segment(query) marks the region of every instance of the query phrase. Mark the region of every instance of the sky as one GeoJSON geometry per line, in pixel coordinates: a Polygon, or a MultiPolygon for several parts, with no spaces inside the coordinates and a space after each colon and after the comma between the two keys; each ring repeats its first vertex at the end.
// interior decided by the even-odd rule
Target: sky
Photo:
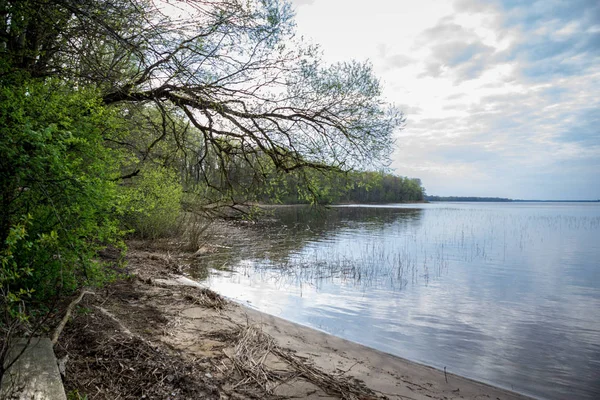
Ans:
{"type": "Polygon", "coordinates": [[[395,104],[406,114],[406,127],[397,133],[391,167],[397,174],[421,179],[428,194],[441,195],[507,197],[517,199],[600,199],[600,0],[586,0],[453,0],[291,0],[296,12],[297,33],[310,42],[320,44],[326,61],[370,60],[382,82],[386,99],[395,104]]]}

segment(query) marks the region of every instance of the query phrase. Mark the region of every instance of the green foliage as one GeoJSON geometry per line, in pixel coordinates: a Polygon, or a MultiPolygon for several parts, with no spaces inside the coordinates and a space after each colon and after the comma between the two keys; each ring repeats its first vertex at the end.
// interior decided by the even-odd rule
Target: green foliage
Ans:
{"type": "Polygon", "coordinates": [[[419,179],[398,176],[382,172],[374,172],[366,171],[364,172],[357,172],[350,175],[350,186],[348,191],[342,196],[341,201],[350,203],[354,202],[369,203],[396,203],[424,201],[424,190],[419,179]]]}
{"type": "Polygon", "coordinates": [[[424,201],[424,190],[419,179],[402,177],[383,172],[361,171],[345,172],[337,171],[318,171],[310,170],[287,174],[276,174],[270,180],[270,185],[262,190],[257,200],[267,203],[299,204],[306,203],[312,204],[355,203],[396,203],[424,201]],[[278,196],[272,196],[274,192],[278,196]]]}
{"type": "MultiPolygon", "coordinates": [[[[326,166],[322,168],[307,168],[295,169],[287,173],[279,170],[269,157],[256,155],[253,159],[238,162],[235,157],[229,157],[221,163],[215,163],[214,169],[210,168],[211,163],[206,162],[204,173],[205,180],[194,182],[186,181],[188,192],[193,192],[204,198],[218,198],[226,193],[234,202],[255,202],[269,204],[322,204],[345,203],[396,203],[424,201],[424,191],[419,179],[403,177],[384,172],[364,171],[344,171],[326,166]],[[251,168],[247,168],[245,163],[250,163],[251,168]]],[[[195,202],[192,198],[189,202],[195,202]]]]}
{"type": "Polygon", "coordinates": [[[114,180],[118,173],[119,153],[105,147],[103,138],[113,133],[114,114],[101,105],[94,90],[74,90],[68,85],[56,80],[39,81],[13,77],[10,85],[6,84],[0,88],[0,124],[3,128],[0,145],[0,198],[2,213],[0,220],[0,250],[5,251],[12,246],[9,240],[11,233],[26,217],[28,240],[19,242],[11,252],[14,264],[31,272],[25,276],[20,276],[16,289],[31,288],[37,298],[46,298],[62,291],[69,292],[84,284],[99,284],[105,279],[104,266],[94,261],[96,253],[109,243],[122,247],[120,240],[121,234],[114,210],[117,185],[114,180]]]}
{"type": "Polygon", "coordinates": [[[130,184],[122,188],[122,193],[120,197],[121,206],[123,211],[123,220],[127,227],[133,230],[138,237],[153,239],[173,233],[178,223],[181,210],[181,205],[183,190],[177,175],[173,170],[162,167],[147,167],[141,171],[140,175],[135,177],[130,184]]]}
{"type": "MultiPolygon", "coordinates": [[[[11,228],[6,239],[4,247],[0,253],[0,292],[2,295],[0,298],[1,313],[7,316],[13,321],[17,323],[26,323],[28,319],[28,315],[22,306],[23,302],[29,298],[34,290],[29,288],[19,287],[22,280],[32,275],[32,269],[28,266],[19,265],[14,257],[20,248],[30,248],[32,243],[26,240],[27,236],[27,226],[31,224],[29,215],[11,228]]],[[[8,321],[0,321],[0,325],[6,325],[8,321]]]]}

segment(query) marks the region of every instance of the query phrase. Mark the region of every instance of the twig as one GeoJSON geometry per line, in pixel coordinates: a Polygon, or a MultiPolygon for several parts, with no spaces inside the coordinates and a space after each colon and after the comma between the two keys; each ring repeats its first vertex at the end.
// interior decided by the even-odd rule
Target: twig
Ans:
{"type": "Polygon", "coordinates": [[[53,334],[51,342],[53,346],[57,343],[58,339],[64,328],[67,322],[70,317],[75,306],[77,304],[81,301],[85,294],[91,294],[95,295],[95,293],[87,290],[82,290],[80,294],[76,299],[71,302],[67,308],[66,312],[53,334]]]}
{"type": "Polygon", "coordinates": [[[286,349],[281,348],[275,344],[273,338],[268,335],[255,325],[249,325],[240,331],[233,355],[229,357],[238,371],[242,373],[243,379],[233,387],[238,387],[249,383],[253,381],[268,393],[272,393],[274,388],[290,379],[301,377],[321,388],[325,393],[345,399],[371,399],[382,398],[365,386],[343,375],[349,371],[354,365],[347,371],[337,374],[333,374],[325,372],[286,349]],[[276,371],[266,365],[266,359],[270,353],[285,362],[291,370],[276,371]]]}

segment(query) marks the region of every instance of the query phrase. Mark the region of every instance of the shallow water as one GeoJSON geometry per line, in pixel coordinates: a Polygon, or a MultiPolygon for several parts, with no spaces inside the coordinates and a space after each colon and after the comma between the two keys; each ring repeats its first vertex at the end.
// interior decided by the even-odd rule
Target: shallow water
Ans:
{"type": "Polygon", "coordinates": [[[317,213],[300,206],[278,209],[273,222],[259,228],[227,253],[205,259],[210,264],[227,267],[229,271],[213,271],[207,280],[212,288],[220,293],[251,305],[259,310],[406,358],[540,398],[600,398],[600,203],[436,203],[418,205],[343,207],[317,213]]]}

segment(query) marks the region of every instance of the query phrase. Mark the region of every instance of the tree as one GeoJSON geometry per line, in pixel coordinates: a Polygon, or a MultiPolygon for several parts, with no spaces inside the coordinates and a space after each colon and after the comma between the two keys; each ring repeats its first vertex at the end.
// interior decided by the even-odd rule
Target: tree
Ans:
{"type": "MultiPolygon", "coordinates": [[[[25,69],[36,76],[59,75],[83,85],[92,83],[101,89],[104,103],[129,110],[141,104],[153,108],[161,115],[162,121],[146,133],[159,140],[165,139],[173,120],[184,117],[196,130],[201,142],[182,137],[178,142],[184,158],[200,165],[214,155],[224,172],[227,157],[233,156],[245,161],[248,168],[261,169],[264,165],[253,161],[267,157],[278,170],[288,172],[306,167],[320,169],[345,169],[385,162],[389,153],[393,131],[403,124],[402,113],[382,100],[380,85],[368,63],[350,62],[326,66],[320,61],[318,48],[303,45],[294,39],[291,7],[283,0],[193,0],[165,3],[142,0],[85,1],[67,0],[4,0],[5,32],[4,46],[8,51],[11,66],[25,69]]],[[[123,175],[129,177],[139,173],[141,166],[134,165],[123,175]]]]}
{"type": "Polygon", "coordinates": [[[38,316],[40,321],[51,309],[59,295],[68,295],[81,286],[98,284],[108,277],[104,265],[96,259],[97,252],[109,243],[120,247],[121,232],[116,214],[117,186],[115,179],[120,173],[118,167],[120,154],[104,146],[103,136],[111,136],[114,113],[102,106],[94,90],[74,90],[68,85],[55,79],[41,81],[26,79],[19,81],[15,79],[10,86],[0,87],[0,155],[0,274],[0,379],[6,368],[6,357],[9,351],[11,339],[15,334],[33,336],[40,325],[33,316],[38,316]]]}

